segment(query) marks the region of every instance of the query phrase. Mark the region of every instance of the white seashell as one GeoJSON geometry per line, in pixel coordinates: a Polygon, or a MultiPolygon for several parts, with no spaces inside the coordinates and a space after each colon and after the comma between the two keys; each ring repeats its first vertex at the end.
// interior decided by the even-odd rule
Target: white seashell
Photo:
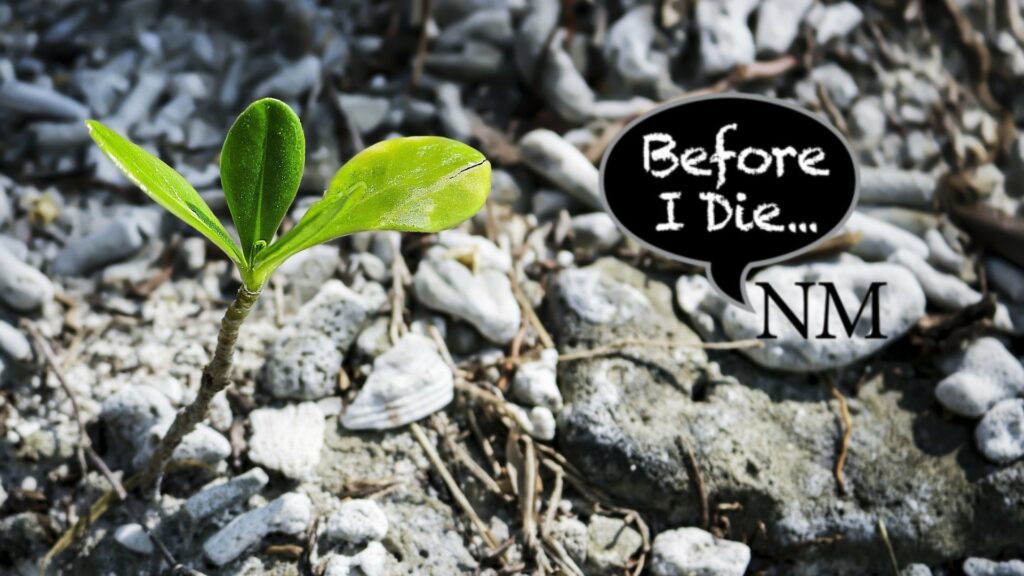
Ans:
{"type": "Polygon", "coordinates": [[[348,408],[342,418],[342,424],[346,429],[355,430],[371,429],[380,430],[394,428],[416,421],[441,409],[452,401],[454,394],[454,384],[452,372],[439,354],[433,341],[422,335],[410,333],[374,361],[373,369],[356,398],[348,408]]]}

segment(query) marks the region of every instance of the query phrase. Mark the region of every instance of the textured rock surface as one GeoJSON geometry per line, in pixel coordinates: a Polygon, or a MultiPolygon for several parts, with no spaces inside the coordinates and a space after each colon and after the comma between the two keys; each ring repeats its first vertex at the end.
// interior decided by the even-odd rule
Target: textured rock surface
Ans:
{"type": "Polygon", "coordinates": [[[278,409],[270,408],[261,408],[250,413],[252,435],[249,441],[249,456],[252,461],[270,470],[276,471],[287,477],[300,480],[309,478],[315,471],[320,460],[324,431],[324,421],[323,414],[316,404],[307,402],[278,409]]]}
{"type": "Polygon", "coordinates": [[[656,576],[685,576],[690,575],[713,576],[743,576],[750,561],[750,549],[742,543],[719,539],[707,532],[698,528],[681,528],[660,533],[652,544],[651,572],[656,576]]]}

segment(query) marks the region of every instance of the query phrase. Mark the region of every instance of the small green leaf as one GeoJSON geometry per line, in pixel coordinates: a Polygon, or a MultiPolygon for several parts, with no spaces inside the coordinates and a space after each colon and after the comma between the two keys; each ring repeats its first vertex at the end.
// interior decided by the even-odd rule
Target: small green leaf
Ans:
{"type": "Polygon", "coordinates": [[[176,171],[159,159],[101,123],[93,120],[87,120],[87,125],[90,135],[105,155],[110,158],[120,171],[152,199],[205,236],[242,268],[247,264],[242,252],[196,190],[176,171]]]}
{"type": "Polygon", "coordinates": [[[240,114],[227,134],[221,153],[221,178],[226,200],[240,239],[242,249],[247,260],[252,262],[258,245],[264,246],[271,242],[294,199],[303,174],[305,151],[304,135],[299,119],[287,105],[277,99],[265,98],[252,103],[240,114]]]}
{"type": "Polygon", "coordinates": [[[257,256],[254,266],[255,277],[262,280],[289,257],[311,246],[359,231],[386,230],[417,232],[435,232],[452,227],[473,216],[485,203],[490,187],[490,164],[480,152],[469,146],[450,139],[438,137],[409,137],[383,141],[368,148],[354,157],[337,172],[323,198],[311,206],[298,224],[257,256]]]}

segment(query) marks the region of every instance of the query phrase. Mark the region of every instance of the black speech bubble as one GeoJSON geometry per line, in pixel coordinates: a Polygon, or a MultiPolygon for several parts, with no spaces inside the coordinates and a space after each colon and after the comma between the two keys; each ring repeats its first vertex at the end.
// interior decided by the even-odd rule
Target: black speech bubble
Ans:
{"type": "MultiPolygon", "coordinates": [[[[738,306],[751,310],[746,294],[746,276],[752,266],[775,263],[808,250],[842,226],[855,207],[859,190],[859,173],[851,148],[834,128],[811,113],[786,102],[754,95],[729,94],[692,98],[655,109],[628,124],[607,149],[600,167],[600,189],[607,211],[628,234],[652,250],[675,260],[706,266],[707,277],[717,290],[738,306]],[[688,148],[704,148],[707,158],[695,168],[713,170],[710,176],[686,174],[682,164],[664,178],[654,177],[649,170],[666,169],[672,161],[651,161],[644,167],[644,136],[653,133],[669,134],[675,142],[674,153],[677,160],[688,148]],[[756,226],[746,232],[735,227],[737,197],[745,193],[743,221],[749,224],[758,205],[774,202],[780,213],[767,223],[786,227],[784,232],[768,232],[756,226]],[[707,202],[699,197],[702,192],[718,193],[728,200],[734,212],[725,229],[707,231],[707,202]],[[771,163],[764,174],[747,174],[736,167],[739,153],[750,146],[767,152],[771,163]],[[798,156],[784,155],[783,177],[777,175],[778,158],[771,149],[821,149],[825,158],[814,164],[814,152],[804,157],[811,169],[828,170],[828,175],[810,175],[800,168],[798,156]],[[724,148],[738,155],[727,160],[725,184],[718,188],[718,163],[712,161],[720,128],[735,123],[737,128],[725,132],[724,148]],[[660,196],[666,193],[679,193],[674,202],[675,222],[683,225],[682,229],[658,231],[656,226],[668,223],[667,201],[660,196]]],[[[751,151],[744,165],[754,169],[764,161],[763,155],[751,151]]],[[[716,205],[716,220],[725,213],[716,205]]],[[[655,141],[652,151],[662,145],[655,141]]]]}

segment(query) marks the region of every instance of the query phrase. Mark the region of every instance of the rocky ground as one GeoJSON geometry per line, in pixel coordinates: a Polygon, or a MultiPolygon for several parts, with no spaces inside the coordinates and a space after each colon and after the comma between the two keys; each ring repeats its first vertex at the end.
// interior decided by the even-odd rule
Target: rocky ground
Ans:
{"type": "Polygon", "coordinates": [[[1024,22],[1020,0],[824,2],[818,0],[607,2],[536,0],[432,0],[401,2],[46,2],[0,3],[0,520],[0,573],[36,574],[45,559],[50,573],[128,575],[162,573],[343,575],[432,574],[738,575],[743,574],[1024,574],[1024,194],[1024,22]],[[654,257],[623,237],[599,206],[596,163],[623,123],[661,101],[729,89],[787,98],[819,113],[849,137],[861,161],[861,204],[840,235],[811,255],[758,273],[782,289],[801,279],[828,278],[852,310],[871,281],[883,276],[894,290],[879,313],[889,340],[804,340],[777,317],[778,339],[761,348],[715,349],[715,344],[747,341],[761,332],[760,316],[724,305],[698,270],[654,257]],[[299,113],[307,130],[307,168],[290,226],[343,162],[369,143],[397,134],[444,134],[479,146],[495,166],[490,203],[472,223],[435,236],[368,234],[314,248],[281,268],[242,333],[233,386],[216,399],[210,418],[181,445],[159,490],[112,503],[90,523],[88,507],[141,464],[176,412],[194,395],[223,310],[240,281],[224,257],[130,186],[90,143],[81,119],[98,118],[150,148],[184,174],[227,222],[216,159],[224,132],[245,104],[261,96],[281,97],[299,113]],[[381,422],[383,399],[401,421],[424,420],[385,431],[363,431],[381,422]]]}

